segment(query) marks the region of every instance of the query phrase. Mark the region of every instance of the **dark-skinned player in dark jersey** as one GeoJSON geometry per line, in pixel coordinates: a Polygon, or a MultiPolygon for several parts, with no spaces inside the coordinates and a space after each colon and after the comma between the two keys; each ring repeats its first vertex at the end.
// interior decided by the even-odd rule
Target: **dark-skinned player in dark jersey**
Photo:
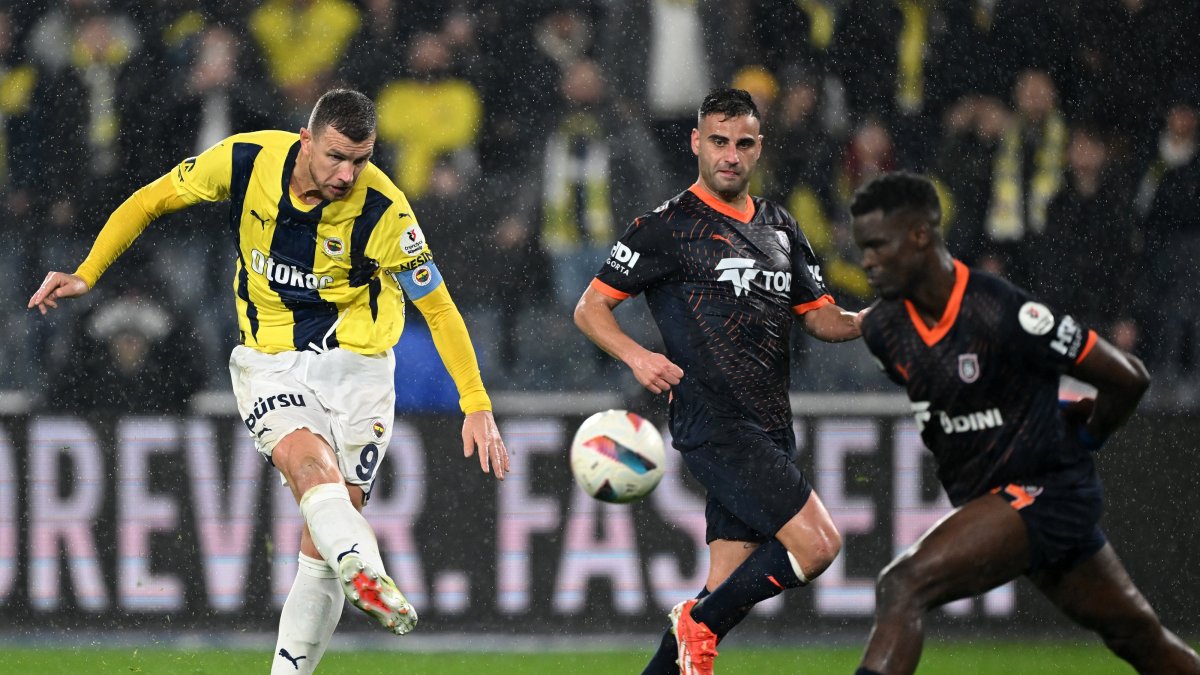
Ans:
{"type": "Polygon", "coordinates": [[[748,186],[762,149],[759,114],[749,94],[741,90],[721,89],[712,91],[701,104],[690,144],[698,159],[699,179],[693,186],[630,225],[577,305],[574,321],[601,348],[626,364],[640,383],[656,395],[669,391],[672,439],[689,470],[707,490],[706,521],[710,559],[706,586],[697,598],[681,602],[671,611],[671,626],[644,673],[711,673],[718,643],[758,602],[814,579],[828,567],[840,550],[841,539],[826,509],[797,466],[788,389],[790,329],[797,315],[806,331],[822,341],[844,341],[860,336],[860,316],[837,307],[821,282],[819,263],[793,217],[779,206],[748,194],[748,186]],[[612,312],[621,301],[643,292],[665,343],[666,355],[646,349],[622,331],[612,312]]]}
{"type": "Polygon", "coordinates": [[[939,478],[955,508],[884,569],[877,582],[875,622],[858,675],[914,673],[921,655],[925,612],[951,601],[980,594],[1024,575],[1069,618],[1100,635],[1108,647],[1142,673],[1200,673],[1200,660],[1192,649],[1162,625],[1098,527],[1104,494],[1091,455],[1133,413],[1150,381],[1142,362],[1006,281],[966,267],[950,255],[940,233],[941,208],[932,182],[917,174],[898,172],[877,177],[859,189],[852,200],[853,232],[869,281],[880,297],[863,319],[863,339],[890,379],[906,388],[924,442],[936,458],[939,478]],[[1067,374],[1096,388],[1095,396],[1068,404],[1058,401],[1060,375],[1067,374]]]}

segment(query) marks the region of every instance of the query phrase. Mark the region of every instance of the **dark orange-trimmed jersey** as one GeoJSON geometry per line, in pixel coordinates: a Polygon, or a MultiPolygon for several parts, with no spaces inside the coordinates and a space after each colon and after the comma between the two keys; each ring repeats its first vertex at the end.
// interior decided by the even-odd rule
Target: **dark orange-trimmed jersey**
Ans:
{"type": "Polygon", "coordinates": [[[1097,340],[1096,334],[1077,323],[1069,314],[1055,312],[1018,287],[955,261],[956,282],[942,318],[933,326],[926,325],[908,300],[880,300],[863,319],[863,339],[890,379],[906,388],[923,440],[937,460],[939,478],[953,504],[959,505],[996,487],[1051,474],[1086,476],[1092,471],[1092,458],[1062,417],[1058,403],[1060,377],[1085,357],[1097,340]]]}
{"type": "Polygon", "coordinates": [[[793,217],[781,207],[761,198],[748,198],[745,210],[739,211],[713,198],[698,184],[654,210],[635,219],[615,245],[591,286],[607,296],[623,299],[643,293],[660,332],[669,358],[684,370],[683,380],[671,390],[671,425],[675,446],[684,451],[711,440],[736,439],[744,423],[770,432],[791,425],[789,390],[789,342],[794,317],[833,301],[822,283],[819,262],[793,217]]]}

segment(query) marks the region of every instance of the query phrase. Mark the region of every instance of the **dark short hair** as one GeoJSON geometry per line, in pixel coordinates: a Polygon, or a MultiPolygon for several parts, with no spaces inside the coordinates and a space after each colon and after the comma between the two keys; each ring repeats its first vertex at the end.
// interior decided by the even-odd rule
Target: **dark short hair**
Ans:
{"type": "Polygon", "coordinates": [[[710,91],[703,100],[698,110],[697,117],[697,123],[708,115],[719,114],[729,118],[748,116],[761,119],[758,109],[749,93],[743,89],[725,88],[718,88],[710,91]]]}
{"type": "Polygon", "coordinates": [[[317,134],[327,126],[332,127],[353,142],[358,143],[365,141],[376,132],[376,115],[374,103],[369,97],[357,91],[346,89],[334,89],[323,94],[315,105],[309,119],[308,128],[311,133],[317,134]]]}
{"type": "Polygon", "coordinates": [[[855,217],[861,216],[880,209],[885,217],[894,212],[908,210],[928,214],[933,224],[939,224],[941,217],[941,208],[939,198],[933,182],[927,177],[907,171],[898,171],[883,174],[873,178],[855,191],[850,204],[850,214],[855,217]]]}

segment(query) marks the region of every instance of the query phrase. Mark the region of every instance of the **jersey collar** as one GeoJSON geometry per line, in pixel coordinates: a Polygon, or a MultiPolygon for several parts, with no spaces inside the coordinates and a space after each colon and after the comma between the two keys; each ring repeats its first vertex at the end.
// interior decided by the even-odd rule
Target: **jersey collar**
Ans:
{"type": "Polygon", "coordinates": [[[698,181],[687,189],[698,197],[704,203],[720,213],[743,223],[749,223],[755,213],[754,201],[747,195],[746,200],[746,206],[744,210],[739,210],[720,200],[706,189],[698,181]]]}
{"type": "Polygon", "coordinates": [[[954,324],[960,311],[962,301],[969,276],[969,270],[965,264],[956,259],[953,261],[955,273],[955,280],[951,295],[940,319],[931,327],[927,326],[910,300],[905,299],[904,303],[914,327],[927,347],[932,347],[946,335],[954,324]]]}

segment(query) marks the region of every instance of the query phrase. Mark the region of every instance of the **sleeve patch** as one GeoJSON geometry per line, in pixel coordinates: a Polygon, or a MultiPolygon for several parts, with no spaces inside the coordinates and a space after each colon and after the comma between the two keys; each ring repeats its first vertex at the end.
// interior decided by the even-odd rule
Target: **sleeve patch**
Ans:
{"type": "Polygon", "coordinates": [[[1049,333],[1056,323],[1053,315],[1045,305],[1030,300],[1020,307],[1018,315],[1020,326],[1029,334],[1039,336],[1049,333]]]}
{"type": "Polygon", "coordinates": [[[400,246],[404,253],[410,256],[414,256],[421,252],[426,246],[423,233],[419,225],[413,224],[404,230],[401,236],[400,246]]]}

